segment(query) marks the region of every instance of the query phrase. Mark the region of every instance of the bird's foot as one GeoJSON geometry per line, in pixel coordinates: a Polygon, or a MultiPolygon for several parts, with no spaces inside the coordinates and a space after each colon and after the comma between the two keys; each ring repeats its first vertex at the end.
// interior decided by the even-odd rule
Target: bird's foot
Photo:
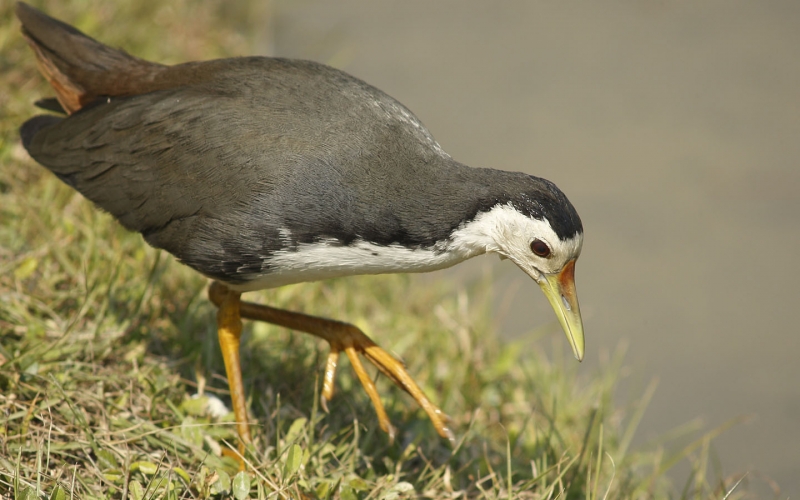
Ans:
{"type": "MultiPolygon", "coordinates": [[[[241,317],[266,322],[312,334],[327,341],[331,348],[326,364],[321,397],[323,409],[327,409],[327,402],[333,397],[335,375],[340,353],[344,351],[375,408],[380,427],[394,440],[395,428],[391,425],[375,385],[361,363],[360,354],[397,385],[414,398],[427,414],[440,436],[454,442],[455,438],[448,424],[449,418],[430,401],[405,368],[404,364],[376,344],[359,329],[353,325],[333,320],[242,301],[239,304],[241,317]]],[[[219,307],[227,297],[227,288],[215,281],[209,289],[209,298],[219,307]]]]}
{"type": "Polygon", "coordinates": [[[344,351],[350,361],[352,367],[374,406],[380,426],[394,440],[395,430],[388,418],[374,382],[363,367],[359,354],[363,356],[398,386],[414,398],[427,414],[439,434],[452,442],[456,439],[449,426],[449,418],[429,400],[407,371],[404,364],[376,344],[358,328],[346,323],[335,322],[337,331],[335,337],[327,335],[323,337],[329,342],[331,349],[327,359],[321,396],[322,407],[327,411],[327,402],[332,399],[334,392],[334,381],[340,352],[344,351]]]}

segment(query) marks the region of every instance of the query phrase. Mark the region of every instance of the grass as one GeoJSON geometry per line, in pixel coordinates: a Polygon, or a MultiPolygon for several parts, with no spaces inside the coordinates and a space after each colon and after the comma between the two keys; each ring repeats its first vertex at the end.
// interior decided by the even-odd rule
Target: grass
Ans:
{"type": "MultiPolygon", "coordinates": [[[[502,343],[489,325],[491,291],[488,280],[465,290],[408,276],[363,277],[292,286],[252,295],[268,304],[353,321],[388,350],[404,358],[421,386],[452,418],[459,437],[455,448],[439,438],[415,403],[381,377],[377,383],[399,435],[393,444],[380,432],[369,401],[345,362],[338,376],[338,393],[325,415],[316,404],[326,346],[313,338],[263,324],[246,323],[243,352],[244,375],[251,415],[257,420],[254,445],[247,451],[250,473],[238,473],[235,461],[220,452],[236,442],[231,416],[213,417],[208,410],[217,397],[227,402],[227,387],[216,338],[214,308],[204,299],[205,279],[144,244],[29,159],[19,143],[16,128],[35,111],[30,102],[51,94],[39,76],[7,3],[0,4],[0,189],[0,499],[131,498],[310,498],[369,499],[416,498],[742,498],[739,476],[726,478],[711,470],[710,441],[722,428],[700,434],[686,447],[670,454],[661,442],[635,451],[630,442],[655,386],[628,407],[615,406],[613,394],[623,371],[621,355],[614,356],[595,373],[577,376],[578,364],[562,355],[548,356],[538,345],[547,339],[541,332],[524,342],[502,343]],[[689,460],[693,472],[682,486],[673,486],[664,474],[678,461],[689,460]]],[[[98,0],[51,1],[37,5],[112,45],[164,63],[248,53],[246,40],[232,28],[246,32],[251,21],[246,9],[220,20],[223,0],[105,3],[98,0]]],[[[564,346],[559,333],[554,345],[564,346]]]]}

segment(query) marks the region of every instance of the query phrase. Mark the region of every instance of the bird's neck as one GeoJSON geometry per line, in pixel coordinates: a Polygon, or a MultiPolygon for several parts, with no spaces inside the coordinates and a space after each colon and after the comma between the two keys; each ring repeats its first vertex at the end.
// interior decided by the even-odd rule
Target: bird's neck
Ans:
{"type": "MultiPolygon", "coordinates": [[[[481,254],[498,251],[496,240],[497,227],[502,227],[502,208],[509,208],[504,199],[508,197],[507,191],[522,182],[529,182],[530,177],[523,174],[475,169],[444,158],[438,168],[423,168],[403,184],[403,191],[395,189],[401,183],[388,183],[382,187],[379,179],[361,185],[368,197],[381,202],[364,207],[351,206],[339,213],[337,220],[344,221],[348,232],[341,236],[335,231],[316,230],[322,237],[312,242],[293,245],[271,254],[268,267],[263,274],[233,287],[242,291],[276,287],[294,283],[361,274],[408,273],[427,272],[446,268],[481,254]],[[392,192],[386,185],[396,186],[392,192]]],[[[282,234],[288,240],[294,240],[293,227],[287,227],[282,234]]]]}

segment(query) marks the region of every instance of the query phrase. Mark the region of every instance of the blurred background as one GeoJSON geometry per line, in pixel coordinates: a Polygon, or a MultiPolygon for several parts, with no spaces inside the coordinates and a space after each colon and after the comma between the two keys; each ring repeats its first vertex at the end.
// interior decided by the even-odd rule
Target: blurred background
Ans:
{"type": "MultiPolygon", "coordinates": [[[[675,430],[717,429],[733,419],[748,417],[714,439],[711,451],[723,476],[749,470],[746,480],[757,496],[770,496],[779,484],[781,499],[800,494],[800,369],[795,357],[800,350],[800,333],[792,309],[798,301],[800,221],[800,3],[793,0],[677,0],[539,1],[417,0],[391,1],[245,0],[228,3],[217,22],[241,26],[241,55],[257,54],[312,59],[341,68],[384,90],[414,111],[453,158],[470,165],[528,172],[552,180],[565,191],[584,219],[586,238],[576,277],[586,328],[587,356],[579,371],[589,379],[603,358],[624,347],[628,377],[619,394],[620,404],[640,396],[654,379],[659,382],[636,437],[640,446],[673,432],[670,446],[681,447],[691,440],[675,430]]],[[[509,263],[483,257],[431,277],[469,280],[488,271],[495,276],[497,326],[508,340],[547,334],[566,357],[568,349],[549,306],[537,286],[509,263]]],[[[141,57],[175,64],[169,44],[182,42],[181,33],[164,33],[159,53],[137,52],[135,44],[124,48],[141,57]]],[[[169,16],[168,3],[141,34],[158,33],[159,16],[169,16]]],[[[208,58],[215,48],[198,45],[196,58],[208,58]]],[[[82,24],[83,30],[114,45],[93,26],[82,24]]],[[[687,471],[678,469],[673,477],[685,481],[687,471]]],[[[130,11],[138,4],[121,2],[130,11]]]]}
{"type": "MultiPolygon", "coordinates": [[[[640,426],[638,443],[645,443],[699,418],[707,429],[717,427],[738,416],[752,417],[715,438],[712,448],[724,473],[748,470],[751,490],[771,497],[770,481],[780,484],[782,498],[800,494],[800,333],[793,308],[798,306],[800,228],[800,3],[792,0],[628,1],[532,2],[432,1],[275,1],[263,7],[264,26],[253,50],[262,54],[314,59],[337,66],[384,90],[415,112],[450,155],[469,165],[527,172],[553,180],[566,192],[583,217],[587,237],[576,275],[587,335],[587,358],[580,370],[589,377],[602,354],[627,345],[628,393],[640,394],[652,379],[659,385],[640,426]]],[[[449,271],[463,276],[489,265],[496,276],[500,327],[507,338],[516,338],[548,323],[556,341],[566,343],[539,288],[511,265],[485,258],[449,271]]]]}

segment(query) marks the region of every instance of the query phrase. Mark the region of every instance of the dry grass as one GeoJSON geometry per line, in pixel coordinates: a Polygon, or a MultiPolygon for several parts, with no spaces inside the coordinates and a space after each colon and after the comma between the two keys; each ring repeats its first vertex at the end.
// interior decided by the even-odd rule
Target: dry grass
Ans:
{"type": "MultiPolygon", "coordinates": [[[[445,283],[432,287],[407,276],[364,277],[288,287],[256,295],[270,304],[353,321],[389,350],[402,356],[424,389],[451,415],[460,438],[455,449],[438,437],[423,414],[409,398],[379,378],[388,413],[400,431],[394,444],[379,431],[369,401],[346,366],[339,371],[339,391],[327,415],[316,404],[325,346],[310,337],[262,324],[247,324],[242,356],[251,412],[257,421],[254,444],[248,451],[251,473],[237,473],[236,464],[220,452],[236,440],[230,414],[220,418],[208,415],[209,394],[228,398],[214,327],[214,308],[204,299],[205,280],[121,228],[28,158],[19,144],[16,128],[35,111],[29,103],[48,93],[12,19],[12,4],[0,3],[0,89],[0,280],[0,498],[239,498],[611,498],[660,498],[677,495],[663,474],[678,460],[690,459],[694,471],[680,497],[722,498],[735,480],[707,479],[709,432],[671,456],[658,445],[639,452],[630,449],[631,438],[652,391],[628,408],[615,407],[612,396],[621,371],[619,356],[586,379],[576,377],[577,364],[544,355],[532,340],[508,345],[498,341],[487,322],[490,289],[487,284],[455,292],[445,283]]],[[[246,53],[246,40],[230,29],[237,19],[217,20],[223,0],[105,3],[95,0],[67,2],[52,0],[42,7],[103,40],[140,56],[170,62],[246,53]]]]}

